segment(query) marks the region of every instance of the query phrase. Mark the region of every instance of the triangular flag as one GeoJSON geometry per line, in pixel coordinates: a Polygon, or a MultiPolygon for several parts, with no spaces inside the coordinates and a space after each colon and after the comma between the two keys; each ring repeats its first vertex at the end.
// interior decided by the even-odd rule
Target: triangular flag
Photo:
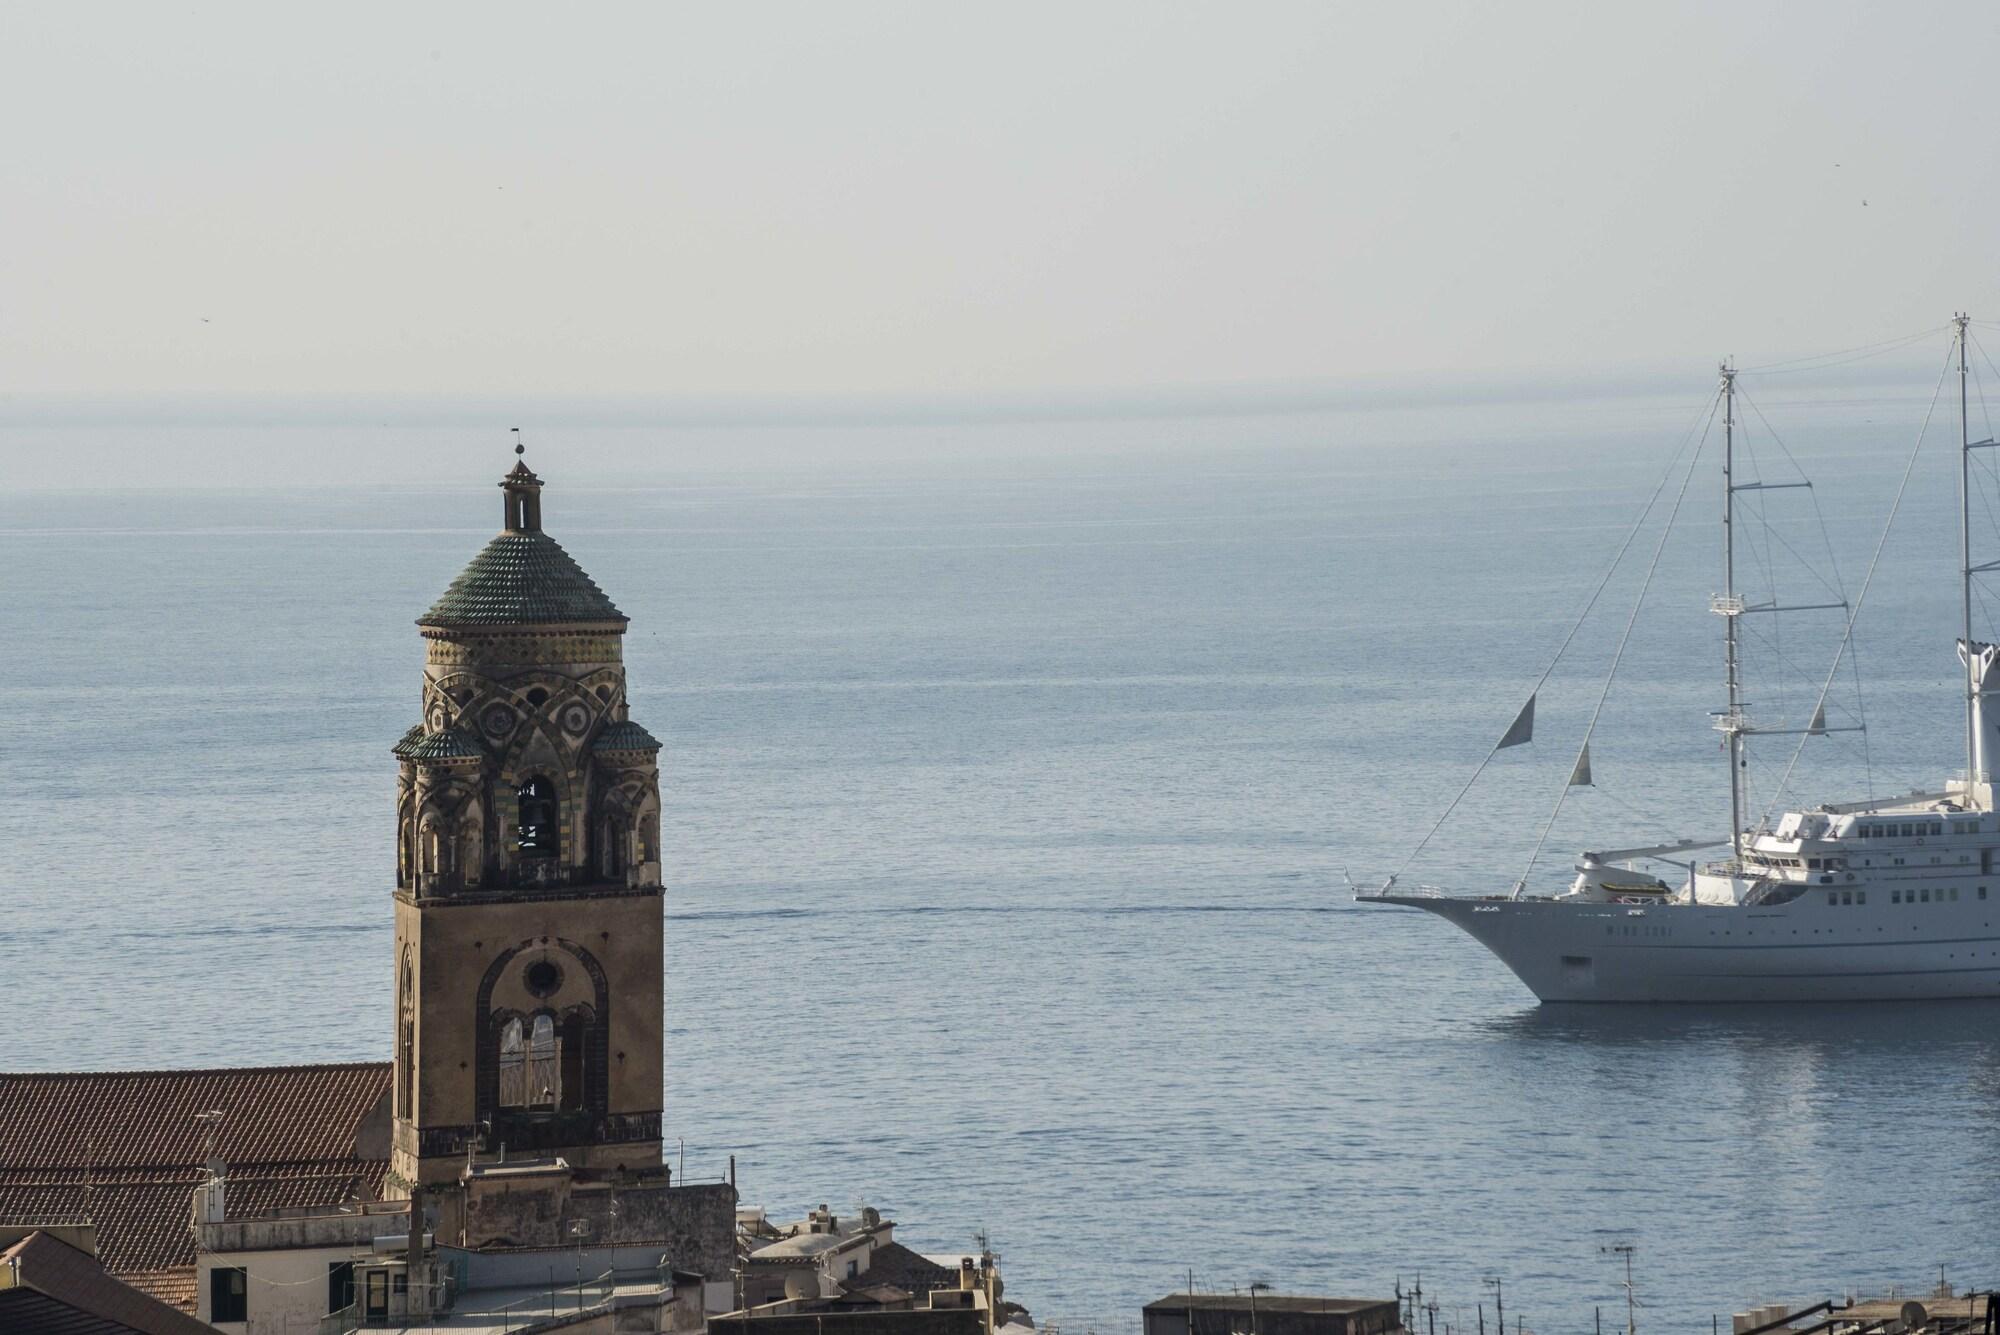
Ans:
{"type": "Polygon", "coordinates": [[[1814,714],[1807,730],[1809,735],[1824,735],[1826,731],[1826,719],[1823,701],[1816,706],[1814,714]]]}
{"type": "Polygon", "coordinates": [[[1535,698],[1532,694],[1528,700],[1496,746],[1497,750],[1528,743],[1532,740],[1535,703],[1535,698]]]}
{"type": "Polygon", "coordinates": [[[1585,743],[1578,757],[1568,782],[1568,786],[1594,786],[1589,755],[1588,743],[1585,743]]]}

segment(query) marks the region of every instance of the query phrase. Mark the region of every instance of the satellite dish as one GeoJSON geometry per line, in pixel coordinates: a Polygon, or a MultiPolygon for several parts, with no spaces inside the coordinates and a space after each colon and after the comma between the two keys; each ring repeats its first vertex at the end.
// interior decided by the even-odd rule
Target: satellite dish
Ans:
{"type": "Polygon", "coordinates": [[[786,1276],[784,1287],[786,1299],[798,1301],[818,1296],[818,1287],[815,1278],[803,1274],[796,1273],[786,1276]]]}
{"type": "Polygon", "coordinates": [[[1915,1331],[1923,1329],[1928,1324],[1928,1314],[1923,1304],[1915,1300],[1910,1300],[1902,1304],[1898,1315],[1906,1330],[1915,1331]]]}

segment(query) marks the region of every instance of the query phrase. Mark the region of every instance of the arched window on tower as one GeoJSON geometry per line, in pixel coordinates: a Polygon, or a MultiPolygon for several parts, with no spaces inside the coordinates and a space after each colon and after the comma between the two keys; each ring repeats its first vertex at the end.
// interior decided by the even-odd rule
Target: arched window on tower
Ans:
{"type": "Polygon", "coordinates": [[[530,777],[517,791],[518,809],[518,844],[521,857],[556,857],[559,851],[559,804],[554,783],[543,775],[530,777]]]}
{"type": "Polygon", "coordinates": [[[520,1017],[508,1019],[501,1032],[498,1050],[498,1102],[503,1107],[518,1107],[527,1104],[524,1027],[520,1017]]]}
{"type": "Polygon", "coordinates": [[[622,814],[614,809],[600,821],[598,829],[598,850],[600,879],[615,882],[624,878],[629,842],[628,829],[622,814]]]}
{"type": "Polygon", "coordinates": [[[552,1017],[544,1012],[534,1017],[528,1044],[527,1077],[528,1105],[537,1108],[555,1108],[561,1103],[561,1047],[552,1017]]]}

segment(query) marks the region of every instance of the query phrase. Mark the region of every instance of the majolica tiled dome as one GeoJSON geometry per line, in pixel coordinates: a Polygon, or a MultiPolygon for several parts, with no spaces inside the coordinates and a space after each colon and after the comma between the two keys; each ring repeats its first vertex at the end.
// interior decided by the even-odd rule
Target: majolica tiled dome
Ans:
{"type": "Polygon", "coordinates": [[[601,751],[659,751],[662,744],[640,724],[628,719],[609,723],[599,734],[594,743],[594,749],[601,751]]]}
{"type": "Polygon", "coordinates": [[[539,506],[540,479],[521,462],[500,484],[507,493],[507,529],[481,550],[419,621],[418,625],[478,627],[543,623],[623,623],[628,620],[561,546],[540,529],[539,506]]]}
{"type": "Polygon", "coordinates": [[[437,733],[424,735],[394,749],[395,753],[417,761],[436,761],[480,758],[484,754],[476,743],[460,729],[453,727],[437,733]]]}

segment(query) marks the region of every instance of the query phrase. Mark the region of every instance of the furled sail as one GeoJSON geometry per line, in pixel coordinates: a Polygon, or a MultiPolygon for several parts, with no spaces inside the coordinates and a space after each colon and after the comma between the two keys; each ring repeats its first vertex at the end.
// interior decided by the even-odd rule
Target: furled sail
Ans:
{"type": "Polygon", "coordinates": [[[1532,740],[1535,705],[1535,696],[1531,695],[1511,725],[1497,744],[1495,750],[1504,749],[1514,746],[1528,743],[1532,740]]]}

